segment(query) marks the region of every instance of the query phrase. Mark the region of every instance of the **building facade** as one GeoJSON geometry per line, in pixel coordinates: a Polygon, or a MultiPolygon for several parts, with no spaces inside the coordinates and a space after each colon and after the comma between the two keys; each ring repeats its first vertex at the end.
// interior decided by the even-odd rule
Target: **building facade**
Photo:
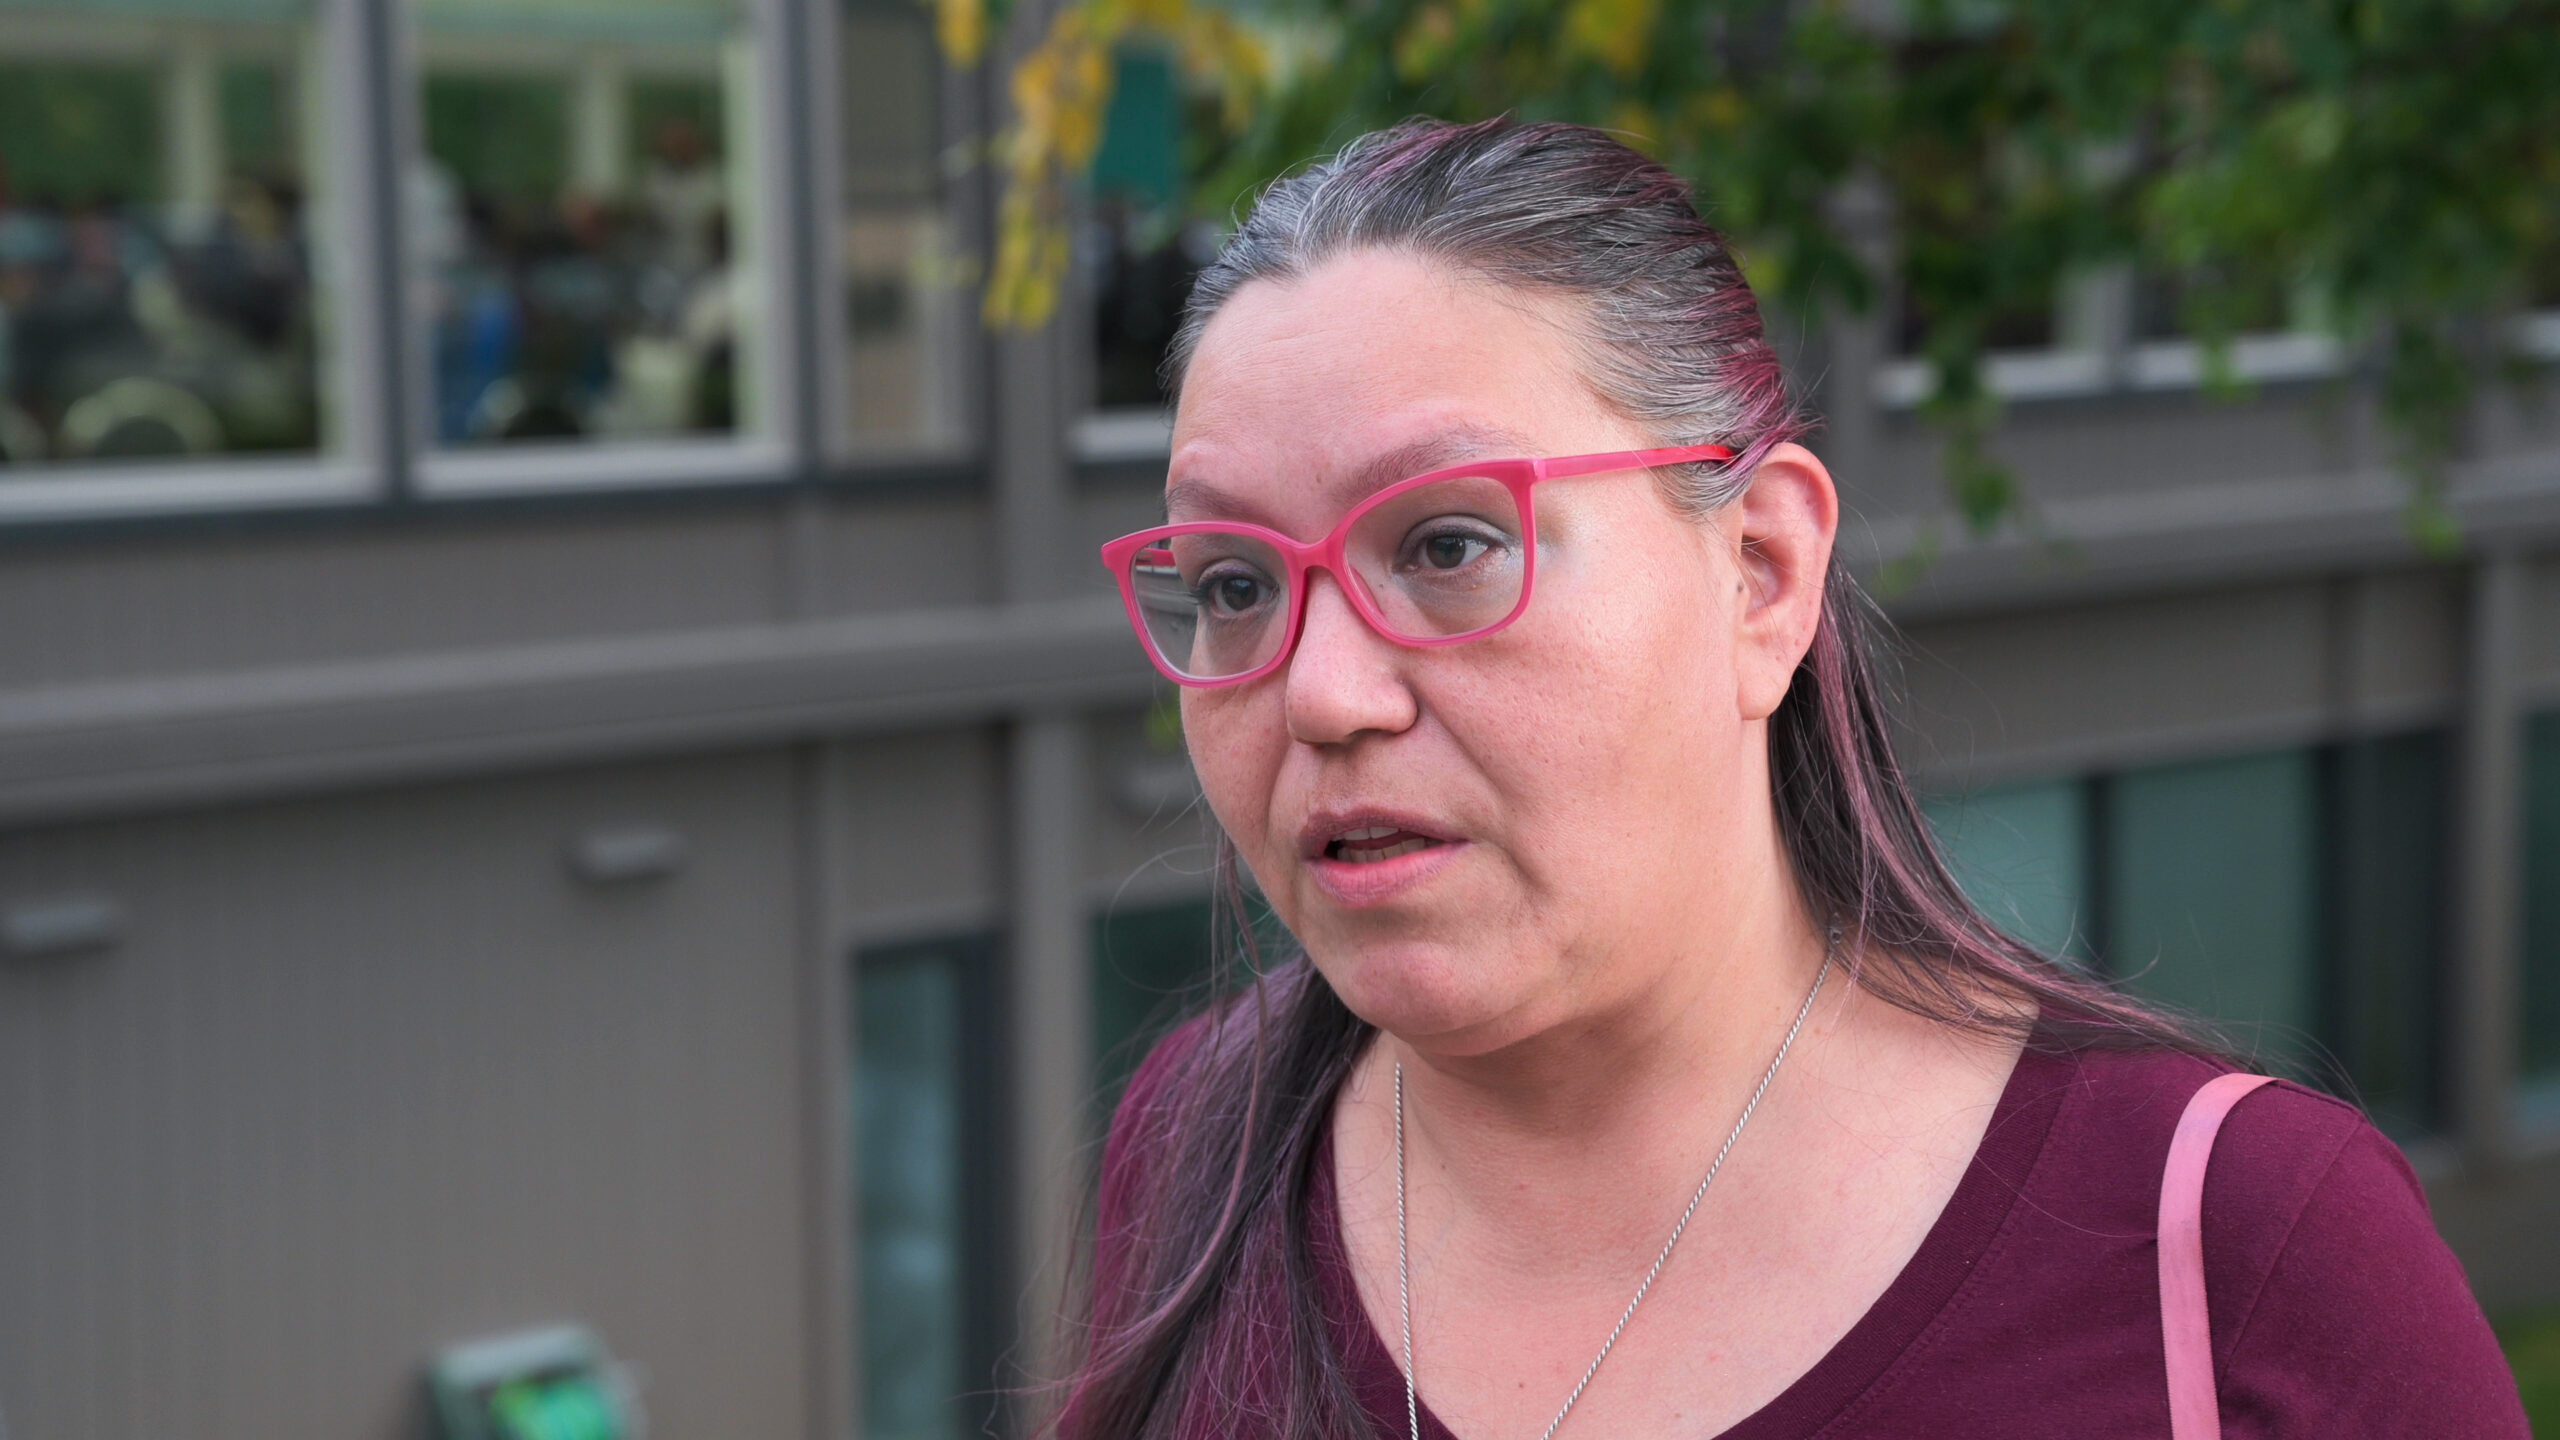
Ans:
{"type": "MultiPolygon", "coordinates": [[[[1000,1388],[1034,1372],[1111,1080],[1201,960],[1210,847],[1178,739],[1093,548],[1153,517],[1165,443],[1143,365],[1195,234],[1123,222],[1172,152],[1131,86],[1069,318],[1044,334],[986,333],[972,293],[989,223],[990,86],[940,63],[928,12],[899,0],[0,0],[0,1276],[0,1424],[10,1436],[428,1434],[427,1369],[454,1344],[569,1321],[601,1340],[657,1434],[936,1437],[976,1433],[1000,1388]]],[[[2032,513],[2004,539],[1971,540],[1943,513],[1920,373],[1888,318],[1836,317],[1799,345],[1866,574],[1918,573],[1885,601],[1905,643],[1906,757],[1969,884],[2022,934],[2232,1027],[2276,1064],[2354,1091],[2405,1146],[2491,1311],[2560,1302],[2560,437],[2552,421],[2560,309],[2530,316],[2516,340],[2544,368],[2484,399],[2454,475],[2459,554],[2422,554],[2351,355],[2279,325],[2236,346],[2245,396],[2215,398],[2198,347],[2148,319],[2139,284],[2097,278],[1992,367],[2032,513]]]]}

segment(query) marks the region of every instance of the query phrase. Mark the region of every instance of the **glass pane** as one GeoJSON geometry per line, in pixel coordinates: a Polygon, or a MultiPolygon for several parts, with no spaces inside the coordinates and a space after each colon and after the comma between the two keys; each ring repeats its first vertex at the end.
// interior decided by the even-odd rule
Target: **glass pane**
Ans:
{"type": "Polygon", "coordinates": [[[2443,865],[2445,830],[2446,745],[2441,734],[2425,733],[2356,741],[2337,747],[2331,757],[2331,942],[2332,1048],[2359,1098],[2381,1126],[2400,1136],[2425,1132],[2437,1117],[2438,984],[2444,932],[2443,865]]]}
{"type": "Polygon", "coordinates": [[[921,945],[871,952],[858,963],[855,1095],[858,1191],[863,1434],[876,1440],[955,1440],[964,1433],[959,1395],[967,1387],[964,1186],[965,1049],[962,1030],[966,955],[956,946],[921,945]]]}
{"type": "Polygon", "coordinates": [[[67,1],[7,8],[0,29],[0,466],[249,452],[313,453],[334,421],[317,380],[326,320],[313,283],[317,186],[324,176],[308,123],[320,82],[310,5],[281,0],[225,6],[67,1]]]}
{"type": "Polygon", "coordinates": [[[2087,787],[2076,778],[1996,787],[1964,796],[1929,797],[1922,805],[1956,876],[1972,900],[1997,925],[2048,954],[2085,962],[2091,950],[2083,908],[2086,861],[2087,787]]]}
{"type": "Polygon", "coordinates": [[[2244,1046],[2254,1045],[2269,1065],[2296,1062],[2305,1054],[2317,1020],[2313,977],[2319,930],[2316,768],[2310,751],[2288,752],[2126,772],[2111,781],[2104,836],[2108,969],[2136,991],[2221,1021],[2244,1046]]]}
{"type": "Polygon", "coordinates": [[[842,13],[840,67],[845,204],[838,244],[846,288],[844,311],[851,360],[845,408],[855,448],[869,452],[949,450],[964,442],[967,362],[978,332],[971,275],[946,199],[940,89],[942,71],[930,8],[899,0],[848,0],[842,13]]]}
{"type": "Polygon", "coordinates": [[[1116,1103],[1120,1089],[1180,1005],[1208,977],[1210,965],[1210,906],[1205,899],[1146,909],[1116,911],[1097,917],[1094,923],[1094,1043],[1103,1116],[1116,1103]]]}
{"type": "Polygon", "coordinates": [[[2560,712],[2533,716],[2527,724],[2524,956],[2522,984],[2522,1069],[2542,1102],[2528,1107],[2539,1117],[2560,1123],[2560,712]]]}
{"type": "Polygon", "coordinates": [[[759,428],[763,391],[755,140],[756,53],[741,0],[415,0],[423,147],[410,188],[423,323],[432,338],[433,424],[436,441],[452,446],[752,432],[759,428]]]}
{"type": "Polygon", "coordinates": [[[1117,78],[1092,174],[1094,220],[1084,248],[1094,315],[1096,353],[1095,406],[1100,409],[1155,409],[1167,401],[1159,374],[1193,281],[1218,244],[1215,227],[1188,213],[1183,192],[1184,114],[1173,58],[1157,48],[1130,47],[1118,55],[1117,78]]]}

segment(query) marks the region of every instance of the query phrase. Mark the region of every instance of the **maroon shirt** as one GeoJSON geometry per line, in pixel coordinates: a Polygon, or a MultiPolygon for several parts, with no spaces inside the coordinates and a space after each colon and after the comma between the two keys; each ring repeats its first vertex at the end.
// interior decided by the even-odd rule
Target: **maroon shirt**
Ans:
{"type": "MultiPolygon", "coordinates": [[[[2159,1182],[2171,1135],[2187,1099],[2218,1067],[2176,1053],[2086,1053],[2065,1057],[2030,1052],[2020,1059],[1970,1167],[1913,1258],[1850,1332],[1782,1394],[1726,1431],[1720,1440],[1949,1436],[1978,1440],[2169,1436],[2155,1237],[2159,1182]]],[[[2202,1204],[2208,1296],[2225,1434],[2231,1440],[2436,1436],[2531,1440],[2512,1376],[2403,1156],[2351,1106],[2288,1083],[2257,1090],[2230,1114],[2214,1150],[2202,1204]]],[[[1372,1426],[1380,1438],[1406,1435],[1403,1380],[1387,1344],[1368,1321],[1340,1243],[1329,1143],[1303,1196],[1326,1317],[1372,1426]]],[[[1125,1118],[1170,1082],[1196,1027],[1158,1047],[1134,1078],[1104,1157],[1095,1278],[1104,1309],[1132,1238],[1150,1228],[1133,1213],[1125,1118]]],[[[1277,1347],[1288,1335],[1283,1296],[1268,1282],[1236,1295],[1277,1347]]],[[[1254,1373],[1216,1377],[1229,1396],[1268,1393],[1286,1361],[1276,1347],[1254,1373]]],[[[1426,1407],[1423,1436],[1458,1440],[1426,1407]]]]}

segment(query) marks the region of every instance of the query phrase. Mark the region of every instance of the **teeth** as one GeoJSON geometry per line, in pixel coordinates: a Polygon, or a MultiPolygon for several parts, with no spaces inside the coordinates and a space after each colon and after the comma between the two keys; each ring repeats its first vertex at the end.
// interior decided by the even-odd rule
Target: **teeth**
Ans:
{"type": "Polygon", "coordinates": [[[1340,858],[1353,863],[1375,863],[1417,852],[1434,843],[1421,837],[1414,837],[1389,846],[1373,849],[1360,849],[1345,843],[1340,858]]]}
{"type": "Polygon", "coordinates": [[[1363,841],[1380,839],[1397,832],[1393,827],[1375,826],[1346,832],[1337,838],[1344,844],[1356,844],[1363,841]]]}

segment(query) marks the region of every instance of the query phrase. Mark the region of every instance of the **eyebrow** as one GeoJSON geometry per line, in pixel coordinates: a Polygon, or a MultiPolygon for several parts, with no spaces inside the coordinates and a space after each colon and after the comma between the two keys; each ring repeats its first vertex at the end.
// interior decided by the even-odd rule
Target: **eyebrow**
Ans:
{"type": "MultiPolygon", "coordinates": [[[[1532,447],[1518,433],[1497,425],[1468,422],[1446,428],[1378,454],[1358,467],[1340,486],[1347,507],[1374,492],[1402,480],[1471,459],[1528,456],[1532,447]]],[[[1188,519],[1265,520],[1260,506],[1205,479],[1181,479],[1169,483],[1164,494],[1164,513],[1168,521],[1177,513],[1188,519]]]]}

